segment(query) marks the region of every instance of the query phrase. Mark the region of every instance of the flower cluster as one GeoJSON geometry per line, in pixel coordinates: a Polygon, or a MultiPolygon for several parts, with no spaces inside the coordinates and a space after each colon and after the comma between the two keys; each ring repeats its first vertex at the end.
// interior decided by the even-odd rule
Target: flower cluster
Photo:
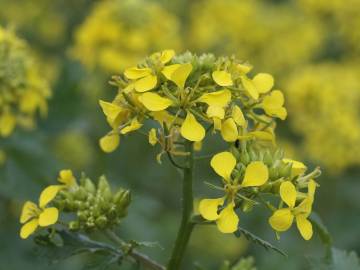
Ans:
{"type": "Polygon", "coordinates": [[[188,52],[177,56],[173,50],[166,50],[153,54],[136,66],[125,69],[124,73],[114,77],[113,83],[119,87],[118,93],[112,102],[100,101],[100,105],[112,130],[100,140],[100,146],[106,152],[112,152],[118,147],[121,136],[140,129],[146,120],[153,120],[158,124],[158,128],[149,130],[149,142],[153,145],[159,143],[162,147],[163,152],[169,152],[175,155],[180,154],[176,148],[176,143],[182,140],[194,142],[201,142],[210,130],[212,134],[220,133],[223,140],[232,143],[240,139],[245,141],[255,139],[270,141],[274,141],[275,118],[285,119],[288,113],[284,107],[284,96],[280,90],[273,90],[274,80],[270,74],[264,73],[259,73],[254,76],[249,75],[252,66],[233,57],[223,57],[217,58],[210,54],[198,56],[188,52]]]}
{"type": "Polygon", "coordinates": [[[47,81],[43,79],[24,41],[16,37],[13,32],[0,27],[0,117],[0,137],[7,137],[11,135],[17,125],[28,128],[34,126],[36,112],[40,112],[43,116],[47,114],[47,100],[50,96],[50,90],[47,81]]]}
{"type": "Polygon", "coordinates": [[[88,178],[83,174],[78,183],[71,170],[60,171],[58,180],[61,184],[48,186],[41,192],[38,204],[28,201],[24,203],[19,223],[24,224],[21,229],[20,234],[21,238],[26,239],[40,227],[45,227],[52,226],[59,223],[59,217],[60,213],[66,213],[70,214],[70,221],[66,223],[62,222],[71,230],[83,230],[87,231],[92,230],[110,228],[120,223],[121,219],[125,217],[127,213],[127,208],[131,202],[129,190],[119,189],[114,195],[105,177],[100,177],[99,182],[97,186],[88,178]]]}
{"type": "Polygon", "coordinates": [[[319,168],[308,174],[305,174],[307,167],[301,162],[292,160],[283,157],[282,151],[276,151],[272,154],[268,149],[255,151],[251,148],[245,151],[233,148],[232,147],[231,152],[227,151],[216,154],[211,160],[210,164],[213,169],[221,178],[221,186],[215,186],[216,189],[222,190],[226,194],[219,198],[204,199],[200,201],[199,208],[199,212],[205,220],[216,222],[218,229],[223,233],[232,233],[237,230],[239,222],[239,218],[234,209],[240,208],[244,213],[252,210],[255,205],[262,204],[269,208],[273,213],[269,220],[271,227],[278,233],[288,230],[292,224],[295,217],[297,226],[304,239],[309,240],[312,236],[312,226],[308,218],[311,212],[315,193],[316,183],[313,179],[320,174],[319,168]],[[279,209],[277,209],[269,202],[265,200],[265,196],[280,197],[279,209]],[[282,208],[284,202],[288,207],[282,208]]]}
{"type": "Polygon", "coordinates": [[[135,64],[138,60],[146,55],[152,50],[157,50],[164,47],[169,46],[176,48],[180,48],[179,35],[179,28],[177,18],[158,4],[142,0],[114,0],[116,1],[107,0],[99,2],[95,5],[91,13],[77,30],[75,36],[75,45],[72,50],[72,55],[89,69],[93,69],[97,68],[106,72],[117,72],[121,69],[129,65],[135,64]]]}

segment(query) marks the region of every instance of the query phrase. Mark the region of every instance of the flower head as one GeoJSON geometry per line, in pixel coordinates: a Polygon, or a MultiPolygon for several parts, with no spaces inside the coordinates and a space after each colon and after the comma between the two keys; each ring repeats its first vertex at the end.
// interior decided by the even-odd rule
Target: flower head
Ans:
{"type": "Polygon", "coordinates": [[[243,188],[252,187],[258,187],[264,185],[267,181],[269,176],[268,173],[268,169],[264,163],[259,161],[251,162],[246,168],[241,183],[238,177],[234,177],[233,173],[237,162],[233,154],[229,152],[221,152],[214,156],[211,161],[211,166],[218,175],[222,177],[224,188],[226,193],[225,197],[214,199],[202,199],[199,206],[199,211],[205,220],[215,221],[219,230],[224,233],[231,233],[237,230],[239,219],[234,209],[236,205],[235,201],[237,193],[243,188]],[[219,212],[219,206],[222,206],[221,210],[219,212]]]}

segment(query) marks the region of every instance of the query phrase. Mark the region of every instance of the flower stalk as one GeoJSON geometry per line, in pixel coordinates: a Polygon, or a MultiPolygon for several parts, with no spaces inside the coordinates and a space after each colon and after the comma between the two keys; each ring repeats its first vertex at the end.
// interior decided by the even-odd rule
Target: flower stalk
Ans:
{"type": "Polygon", "coordinates": [[[193,152],[193,144],[187,141],[185,145],[185,151],[190,153],[187,157],[187,167],[183,168],[182,199],[182,217],[180,226],[168,265],[167,270],[176,270],[180,269],[181,263],[185,253],[194,225],[191,219],[193,212],[193,190],[192,186],[193,178],[193,167],[194,163],[193,152]]]}

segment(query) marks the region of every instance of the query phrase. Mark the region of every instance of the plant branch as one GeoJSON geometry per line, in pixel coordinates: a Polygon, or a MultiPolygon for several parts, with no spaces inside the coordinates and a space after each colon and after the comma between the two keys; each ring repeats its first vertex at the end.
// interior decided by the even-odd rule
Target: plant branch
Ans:
{"type": "Polygon", "coordinates": [[[111,230],[107,230],[106,229],[105,234],[109,239],[120,247],[127,255],[131,257],[135,260],[139,262],[145,267],[149,269],[156,270],[166,270],[166,268],[162,265],[150,258],[146,255],[134,249],[130,248],[129,244],[128,244],[120,238],[113,232],[111,230]]]}

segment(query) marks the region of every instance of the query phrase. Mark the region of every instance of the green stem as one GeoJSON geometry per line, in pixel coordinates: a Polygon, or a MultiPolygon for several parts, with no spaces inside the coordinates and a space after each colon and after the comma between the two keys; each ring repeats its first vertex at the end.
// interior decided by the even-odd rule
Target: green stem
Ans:
{"type": "Polygon", "coordinates": [[[191,153],[188,157],[188,162],[187,167],[183,169],[182,206],[182,218],[180,226],[175,243],[168,265],[167,270],[180,270],[181,264],[183,258],[191,235],[194,225],[191,221],[191,217],[193,212],[193,192],[192,188],[193,170],[193,162],[194,164],[193,155],[193,146],[191,142],[187,142],[185,146],[185,151],[191,153]]]}

